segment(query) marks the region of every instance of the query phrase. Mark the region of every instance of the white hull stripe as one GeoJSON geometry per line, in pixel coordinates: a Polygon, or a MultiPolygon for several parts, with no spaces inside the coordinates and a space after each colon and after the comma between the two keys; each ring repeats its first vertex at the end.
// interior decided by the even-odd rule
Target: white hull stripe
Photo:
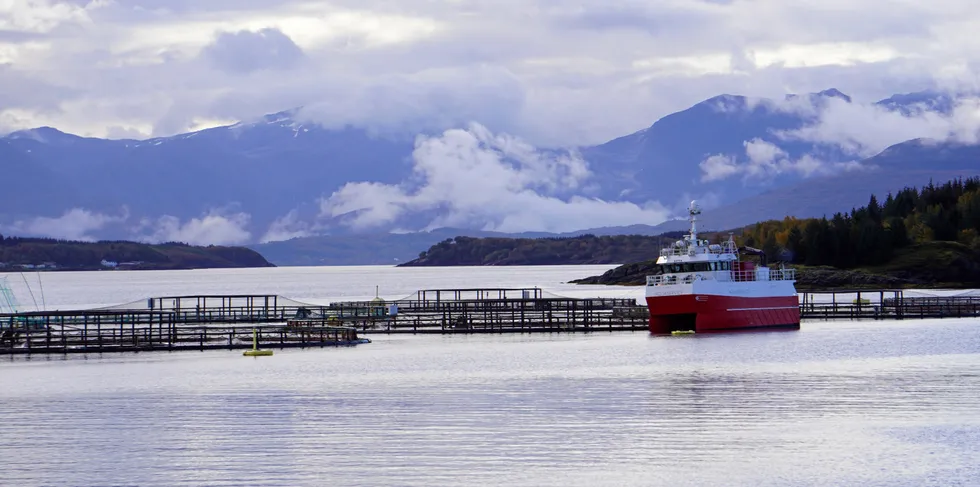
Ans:
{"type": "Polygon", "coordinates": [[[784,306],[782,307],[769,307],[747,308],[730,308],[726,311],[754,311],[767,310],[790,309],[798,309],[800,306],[784,306]]]}

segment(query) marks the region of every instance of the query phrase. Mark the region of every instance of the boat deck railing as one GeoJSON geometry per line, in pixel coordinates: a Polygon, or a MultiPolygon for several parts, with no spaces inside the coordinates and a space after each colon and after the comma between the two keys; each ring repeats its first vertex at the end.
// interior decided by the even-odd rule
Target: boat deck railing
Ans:
{"type": "Polygon", "coordinates": [[[680,275],[674,274],[652,275],[647,277],[647,286],[662,286],[688,284],[701,280],[713,280],[721,282],[779,281],[792,281],[796,279],[796,269],[790,269],[754,269],[752,270],[713,271],[702,273],[692,273],[680,275]]]}

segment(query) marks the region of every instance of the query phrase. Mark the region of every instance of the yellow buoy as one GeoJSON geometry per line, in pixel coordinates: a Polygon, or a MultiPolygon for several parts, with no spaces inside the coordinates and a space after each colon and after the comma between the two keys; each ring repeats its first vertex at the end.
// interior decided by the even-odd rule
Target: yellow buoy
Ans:
{"type": "Polygon", "coordinates": [[[258,350],[257,330],[253,327],[253,349],[244,351],[243,354],[245,356],[273,356],[273,350],[258,350]]]}
{"type": "Polygon", "coordinates": [[[273,350],[248,350],[243,352],[243,356],[269,356],[273,355],[273,350]]]}

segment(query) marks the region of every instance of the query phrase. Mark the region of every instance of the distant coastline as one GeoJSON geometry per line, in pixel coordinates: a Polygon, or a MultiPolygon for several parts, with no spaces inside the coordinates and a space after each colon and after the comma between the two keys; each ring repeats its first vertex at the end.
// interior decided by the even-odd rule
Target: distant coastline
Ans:
{"type": "Polygon", "coordinates": [[[127,241],[108,241],[90,242],[35,238],[9,237],[0,236],[0,273],[8,272],[122,270],[175,270],[221,268],[276,267],[256,251],[244,247],[230,246],[194,246],[178,242],[151,244],[127,241]]]}

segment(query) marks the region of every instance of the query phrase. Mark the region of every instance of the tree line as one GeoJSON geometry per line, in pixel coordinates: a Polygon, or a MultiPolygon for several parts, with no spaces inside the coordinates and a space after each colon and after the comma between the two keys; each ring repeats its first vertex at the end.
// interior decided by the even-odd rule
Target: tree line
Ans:
{"type": "Polygon", "coordinates": [[[940,185],[931,182],[920,189],[907,187],[895,194],[889,193],[883,203],[873,194],[866,206],[835,214],[831,217],[803,219],[788,217],[783,220],[766,221],[744,228],[737,239],[741,245],[761,248],[771,260],[814,266],[831,266],[844,269],[884,264],[889,261],[897,250],[916,244],[937,241],[954,241],[980,250],[980,177],[952,180],[940,185]]]}

